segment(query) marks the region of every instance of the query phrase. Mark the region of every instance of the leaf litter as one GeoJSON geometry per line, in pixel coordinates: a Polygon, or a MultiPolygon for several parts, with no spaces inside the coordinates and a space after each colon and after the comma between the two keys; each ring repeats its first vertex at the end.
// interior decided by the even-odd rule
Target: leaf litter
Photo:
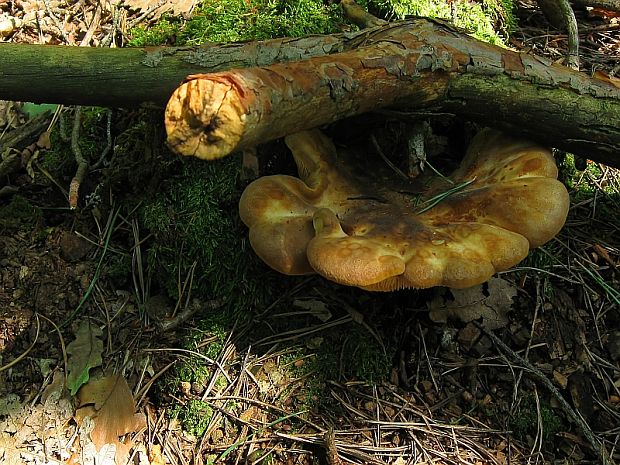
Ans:
{"type": "Polygon", "coordinates": [[[437,323],[446,323],[450,318],[466,323],[481,319],[483,326],[489,330],[495,330],[505,327],[509,321],[508,314],[511,309],[514,297],[518,294],[514,285],[501,278],[493,278],[484,284],[465,289],[446,289],[428,303],[430,319],[437,323]]]}
{"type": "MultiPolygon", "coordinates": [[[[84,398],[78,415],[65,391],[61,346],[51,330],[37,342],[42,350],[27,357],[58,361],[58,367],[47,373],[38,363],[20,363],[18,368],[0,374],[0,462],[5,463],[44,463],[70,460],[78,447],[89,451],[92,460],[111,460],[129,443],[121,437],[139,431],[146,421],[154,433],[135,449],[140,464],[181,463],[225,456],[233,463],[243,460],[310,463],[312,452],[324,448],[330,430],[329,451],[333,462],[370,463],[531,463],[558,456],[568,463],[580,463],[591,458],[590,445],[574,427],[568,424],[549,439],[552,453],[537,439],[538,430],[549,427],[543,418],[546,406],[560,420],[567,416],[532,380],[522,364],[508,361],[494,345],[481,345],[479,323],[489,331],[491,326],[534,367],[551,380],[576,407],[584,405],[597,437],[611,449],[618,440],[620,397],[619,338],[615,319],[620,258],[619,231],[612,218],[601,222],[599,212],[609,185],[618,185],[618,172],[602,167],[597,177],[584,172],[579,182],[598,190],[590,198],[575,200],[566,231],[538,255],[549,254],[550,264],[531,261],[499,278],[507,285],[476,289],[461,297],[446,290],[430,313],[443,324],[426,321],[426,302],[407,293],[407,298],[385,296],[382,304],[363,296],[351,304],[364,318],[370,342],[379,333],[386,343],[399,343],[389,381],[372,383],[343,375],[348,337],[338,352],[336,373],[322,393],[329,398],[329,408],[312,406],[318,394],[308,396],[301,386],[311,380],[326,343],[308,344],[318,333],[324,342],[331,325],[344,334],[361,325],[348,314],[345,324],[340,321],[344,291],[325,288],[317,294],[311,285],[293,294],[291,321],[300,310],[312,317],[286,337],[301,344],[289,344],[277,330],[282,317],[266,317],[265,325],[273,326],[268,353],[233,344],[247,328],[229,328],[225,344],[201,362],[208,370],[206,381],[185,381],[165,394],[170,402],[155,405],[149,389],[182,359],[191,360],[189,352],[146,352],[135,343],[144,324],[136,300],[98,284],[90,311],[104,332],[74,336],[103,359],[78,356],[72,348],[69,366],[72,390],[84,398]],[[212,409],[203,435],[195,438],[183,431],[178,419],[165,413],[165,407],[198,401],[212,409]],[[537,416],[524,437],[511,436],[523,398],[532,395],[537,416]],[[373,320],[376,313],[396,315],[399,320],[387,335],[373,320]],[[102,365],[121,364],[128,379],[113,374],[93,381],[102,365]],[[111,399],[119,399],[122,414],[116,419],[111,399]],[[458,301],[468,317],[460,315],[449,305],[458,301]],[[129,385],[134,386],[140,404],[134,404],[129,385]],[[94,308],[113,312],[104,318],[94,308]],[[591,388],[586,396],[578,386],[591,388]],[[136,408],[146,416],[135,418],[136,408]]],[[[39,247],[22,228],[14,236],[0,236],[0,303],[23,322],[33,318],[26,308],[36,308],[59,321],[85,290],[92,268],[86,261],[68,267],[58,256],[54,233],[39,247]],[[58,296],[41,300],[39,296],[58,296]]],[[[3,18],[10,21],[8,40],[75,44],[95,16],[95,2],[75,2],[69,8],[76,21],[59,22],[66,2],[15,1],[11,11],[1,4],[3,18]]],[[[165,12],[184,15],[195,2],[125,1],[130,21],[158,19],[165,12]]],[[[549,31],[532,28],[525,32],[525,44],[556,59],[562,50],[549,45],[549,31]]],[[[19,354],[31,333],[20,331],[19,338],[7,331],[10,343],[1,355],[0,366],[19,354]]],[[[588,35],[610,54],[619,42],[612,32],[593,32],[588,35]]],[[[93,37],[93,45],[102,42],[112,19],[104,1],[101,28],[93,37]]],[[[7,106],[4,123],[22,124],[24,119],[7,106]]],[[[195,354],[214,343],[208,334],[193,347],[195,354]]],[[[596,61],[596,54],[585,49],[585,60],[596,61]]],[[[170,350],[167,339],[157,334],[155,339],[170,350]]]]}

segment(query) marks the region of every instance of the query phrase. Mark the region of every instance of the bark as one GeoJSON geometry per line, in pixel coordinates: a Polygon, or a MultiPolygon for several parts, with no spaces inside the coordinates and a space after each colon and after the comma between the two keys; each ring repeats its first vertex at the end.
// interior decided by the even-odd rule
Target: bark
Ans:
{"type": "Polygon", "coordinates": [[[0,43],[2,69],[0,73],[0,100],[7,100],[114,107],[133,107],[143,104],[153,104],[163,108],[175,88],[190,74],[215,71],[237,67],[262,66],[278,62],[292,61],[341,51],[350,43],[356,43],[352,37],[346,38],[341,35],[277,39],[247,43],[176,48],[166,47],[132,48],[118,49],[14,44],[0,43]]]}
{"type": "MultiPolygon", "coordinates": [[[[459,113],[485,124],[518,132],[547,144],[614,166],[620,166],[619,91],[610,83],[552,65],[537,57],[512,52],[480,42],[441,22],[418,19],[346,34],[186,48],[102,49],[71,47],[0,44],[3,66],[0,75],[0,99],[71,104],[130,107],[146,103],[163,106],[172,92],[188,74],[248,67],[262,67],[218,74],[220,82],[245,85],[242,79],[235,81],[234,76],[248,76],[249,82],[256,79],[257,87],[250,92],[241,86],[232,93],[246,92],[243,103],[248,105],[250,96],[265,107],[240,114],[248,121],[256,117],[260,120],[241,142],[228,143],[230,150],[252,145],[289,133],[381,107],[392,106],[406,111],[423,109],[459,113]],[[279,62],[293,62],[289,65],[269,65],[279,62]],[[314,57],[315,61],[297,61],[314,57]],[[270,90],[265,82],[275,86],[270,90]]],[[[213,138],[212,129],[222,130],[224,119],[213,118],[206,123],[207,129],[193,128],[204,138],[213,138]]],[[[205,102],[194,105],[206,110],[205,102]]]]}
{"type": "Polygon", "coordinates": [[[477,41],[465,33],[439,21],[416,19],[365,30],[362,47],[350,51],[296,62],[193,76],[174,93],[167,107],[166,118],[169,145],[179,153],[211,159],[301,130],[318,126],[378,108],[389,107],[408,111],[426,109],[458,113],[485,124],[523,134],[543,143],[611,165],[620,166],[620,89],[607,80],[593,78],[535,56],[508,50],[477,41]]]}

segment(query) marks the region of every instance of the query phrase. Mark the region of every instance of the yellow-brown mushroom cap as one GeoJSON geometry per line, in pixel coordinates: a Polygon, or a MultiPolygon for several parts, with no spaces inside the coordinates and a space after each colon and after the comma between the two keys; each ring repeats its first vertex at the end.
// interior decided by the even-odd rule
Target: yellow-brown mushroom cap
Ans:
{"type": "Polygon", "coordinates": [[[409,287],[422,288],[437,286],[464,288],[486,281],[496,272],[510,268],[523,259],[531,248],[550,240],[563,226],[568,210],[568,195],[563,185],[556,180],[557,169],[549,151],[537,145],[490,130],[482,131],[473,141],[461,165],[447,180],[440,177],[406,182],[385,174],[380,166],[364,171],[345,154],[338,154],[330,140],[316,129],[287,136],[286,141],[298,165],[300,179],[282,175],[261,178],[249,185],[240,201],[241,218],[250,229],[250,242],[257,253],[270,267],[287,274],[317,273],[337,283],[384,291],[409,287]],[[464,187],[436,204],[431,204],[436,195],[456,186],[464,187]]]}

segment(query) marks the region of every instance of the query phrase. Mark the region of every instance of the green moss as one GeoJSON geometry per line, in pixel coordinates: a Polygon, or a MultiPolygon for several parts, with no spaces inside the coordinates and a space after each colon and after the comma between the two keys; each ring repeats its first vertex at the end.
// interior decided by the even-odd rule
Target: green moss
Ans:
{"type": "Polygon", "coordinates": [[[56,179],[58,180],[67,175],[74,166],[75,160],[73,153],[71,151],[70,144],[62,139],[57,131],[52,131],[50,138],[51,149],[44,152],[38,159],[42,167],[56,179]]]}
{"type": "Polygon", "coordinates": [[[201,353],[207,357],[214,360],[219,356],[234,325],[237,317],[234,313],[223,311],[216,311],[202,316],[198,323],[198,330],[191,333],[184,340],[184,347],[190,350],[195,350],[196,345],[200,344],[202,348],[201,353]]]}
{"type": "Polygon", "coordinates": [[[345,331],[335,331],[331,338],[319,347],[319,356],[320,364],[317,368],[323,373],[326,379],[338,379],[342,378],[347,380],[354,379],[371,383],[377,382],[387,378],[391,365],[391,354],[389,350],[381,346],[375,338],[362,326],[354,324],[345,331]]]}
{"type": "Polygon", "coordinates": [[[531,396],[527,396],[520,404],[517,411],[509,420],[509,426],[513,431],[516,437],[524,441],[528,436],[535,437],[539,428],[538,409],[540,412],[540,419],[543,435],[543,440],[547,441],[562,429],[563,425],[561,417],[553,410],[549,404],[541,400],[537,409],[535,399],[531,396]]]}
{"type": "Polygon", "coordinates": [[[339,5],[326,6],[322,0],[206,0],[194,10],[192,18],[186,21],[173,18],[163,18],[153,28],[134,28],[130,33],[130,46],[165,45],[196,45],[210,42],[222,43],[290,36],[295,37],[313,34],[336,32],[341,18],[339,5]]]}
{"type": "Polygon", "coordinates": [[[25,198],[19,195],[15,195],[7,205],[0,205],[0,232],[4,232],[26,226],[32,228],[41,223],[42,217],[41,209],[32,204],[25,198]]]}
{"type": "MultiPolygon", "coordinates": [[[[75,173],[76,162],[70,139],[74,121],[73,117],[65,117],[64,139],[61,135],[58,126],[50,135],[51,149],[44,152],[40,159],[41,166],[59,181],[68,176],[72,177],[75,173]]],[[[104,148],[107,144],[107,109],[96,107],[82,107],[81,122],[78,144],[84,158],[94,163],[99,159],[104,148]]]]}
{"type": "Polygon", "coordinates": [[[583,170],[578,169],[576,165],[576,157],[572,154],[566,154],[559,165],[559,177],[574,194],[591,194],[595,192],[601,192],[609,194],[619,194],[617,184],[604,182],[602,183],[593,181],[601,181],[605,174],[598,163],[586,162],[583,170]]]}
{"type": "MultiPolygon", "coordinates": [[[[479,2],[469,1],[454,1],[455,11],[455,25],[471,32],[476,38],[490,43],[501,44],[517,24],[513,12],[512,0],[483,0],[479,2]]],[[[409,15],[434,18],[451,19],[452,15],[449,2],[442,0],[360,0],[359,3],[375,15],[392,20],[402,19],[409,15]]]]}
{"type": "Polygon", "coordinates": [[[112,255],[110,260],[107,265],[106,272],[107,278],[111,280],[115,287],[126,288],[129,284],[132,271],[132,264],[131,255],[124,253],[112,255]]]}
{"type": "Polygon", "coordinates": [[[170,380],[170,382],[177,386],[182,382],[202,384],[208,379],[211,373],[210,369],[206,365],[206,361],[203,360],[196,356],[190,355],[184,362],[179,365],[175,372],[175,374],[170,380]]]}
{"type": "Polygon", "coordinates": [[[386,379],[389,375],[394,350],[390,348],[384,349],[364,327],[352,323],[345,330],[341,327],[323,332],[320,337],[309,337],[306,341],[306,347],[299,347],[280,359],[279,369],[284,377],[292,379],[302,379],[303,383],[292,385],[295,390],[295,397],[300,403],[299,408],[303,410],[333,410],[339,407],[329,394],[328,381],[349,381],[354,380],[372,384],[386,379]],[[309,348],[316,352],[308,356],[309,348]]]}
{"type": "Polygon", "coordinates": [[[177,38],[181,31],[182,25],[182,21],[179,19],[163,17],[153,27],[147,28],[140,26],[134,28],[129,32],[130,40],[127,46],[136,47],[142,47],[164,45],[183,45],[177,43],[177,38]]]}
{"type": "Polygon", "coordinates": [[[262,274],[263,265],[258,262],[247,243],[247,231],[238,218],[237,204],[240,193],[237,183],[240,159],[234,156],[216,163],[207,163],[197,160],[187,160],[179,173],[166,180],[154,197],[146,201],[141,209],[142,225],[155,236],[148,252],[148,262],[157,283],[175,300],[179,297],[179,281],[192,280],[192,295],[206,300],[219,298],[227,300],[235,309],[246,308],[255,304],[268,294],[269,289],[262,274]]]}
{"type": "MultiPolygon", "coordinates": [[[[281,358],[281,365],[295,367],[295,361],[303,359],[303,363],[295,370],[293,377],[301,377],[312,373],[317,375],[322,381],[337,380],[335,381],[356,380],[371,383],[379,382],[386,379],[389,375],[392,365],[391,361],[394,355],[394,349],[390,346],[384,347],[373,337],[369,330],[365,327],[356,323],[350,323],[345,327],[340,326],[323,331],[318,336],[314,333],[308,336],[303,341],[305,347],[292,350],[290,354],[281,358]],[[304,357],[310,350],[315,354],[309,357],[304,357]]],[[[306,324],[301,322],[288,320],[284,325],[298,326],[306,324]]],[[[285,330],[285,326],[281,328],[272,323],[270,325],[274,331],[285,330]]]]}
{"type": "Polygon", "coordinates": [[[172,407],[171,416],[178,418],[187,432],[195,437],[201,437],[206,430],[213,414],[212,408],[205,402],[198,400],[191,400],[184,405],[172,407]]]}

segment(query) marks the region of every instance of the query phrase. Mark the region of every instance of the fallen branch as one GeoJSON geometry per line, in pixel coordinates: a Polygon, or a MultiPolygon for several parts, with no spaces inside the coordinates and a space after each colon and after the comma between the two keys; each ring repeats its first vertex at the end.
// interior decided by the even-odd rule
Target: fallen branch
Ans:
{"type": "Polygon", "coordinates": [[[355,35],[336,34],[323,36],[311,36],[300,38],[286,38],[244,43],[187,47],[110,48],[96,47],[75,47],[0,43],[0,55],[2,59],[2,72],[0,76],[0,100],[11,100],[72,105],[120,107],[135,107],[146,103],[163,107],[174,90],[185,77],[191,74],[217,71],[236,67],[261,66],[339,52],[355,42],[355,35]]]}
{"type": "Polygon", "coordinates": [[[69,192],[69,205],[71,209],[76,209],[78,204],[79,196],[79,188],[83,181],[89,170],[89,162],[83,155],[79,145],[81,122],[81,107],[77,106],[75,110],[73,128],[71,136],[71,147],[77,166],[76,172],[70,183],[69,192]]]}
{"type": "Polygon", "coordinates": [[[535,56],[508,50],[481,42],[441,22],[424,19],[415,19],[367,29],[358,35],[361,46],[355,50],[284,64],[191,76],[174,93],[167,106],[166,123],[170,148],[181,154],[213,159],[286,135],[384,107],[413,111],[424,109],[452,112],[490,126],[520,134],[545,144],[611,165],[620,166],[620,89],[607,80],[592,78],[535,56]]]}

